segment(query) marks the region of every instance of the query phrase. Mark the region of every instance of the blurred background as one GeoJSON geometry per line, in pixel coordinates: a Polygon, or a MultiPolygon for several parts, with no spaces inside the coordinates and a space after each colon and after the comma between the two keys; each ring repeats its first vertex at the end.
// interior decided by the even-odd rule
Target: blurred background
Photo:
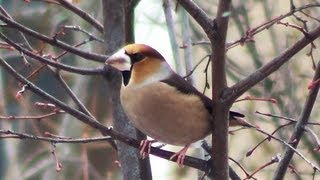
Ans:
{"type": "MultiPolygon", "coordinates": [[[[86,179],[121,179],[121,173],[117,163],[117,152],[107,143],[71,144],[59,144],[55,145],[45,142],[9,139],[0,139],[0,179],[86,179]],[[54,158],[51,153],[53,148],[62,165],[62,171],[56,172],[54,158]]],[[[148,44],[158,50],[169,62],[172,68],[184,77],[201,60],[211,53],[207,38],[201,28],[175,1],[141,0],[135,8],[135,42],[148,44]],[[172,12],[173,27],[168,26],[167,12],[172,12]]],[[[275,73],[244,94],[243,98],[247,96],[276,99],[277,103],[258,101],[242,101],[234,104],[232,108],[246,115],[246,120],[270,133],[286,121],[257,114],[256,111],[275,114],[286,117],[298,118],[308,92],[307,86],[311,82],[314,72],[313,63],[309,55],[311,47],[309,45],[275,73]]],[[[228,85],[231,86],[273,59],[303,36],[299,30],[276,24],[253,37],[254,41],[228,49],[227,56],[228,85]]],[[[45,35],[52,36],[66,25],[79,26],[102,40],[104,36],[76,15],[60,6],[53,0],[31,0],[30,2],[21,0],[0,0],[0,5],[18,22],[45,35]]],[[[239,40],[248,30],[290,11],[290,1],[262,0],[233,0],[227,42],[239,40]]],[[[282,153],[285,147],[274,140],[264,142],[248,158],[245,154],[266,137],[253,129],[244,129],[231,133],[230,138],[230,156],[238,162],[250,173],[269,161],[279,153],[282,153]]],[[[99,136],[98,132],[80,122],[71,116],[62,114],[40,120],[16,120],[0,119],[0,128],[4,130],[10,129],[15,131],[38,135],[42,135],[46,132],[76,138],[99,136]]],[[[69,73],[61,73],[75,93],[97,119],[107,125],[112,125],[112,108],[101,77],[81,76],[69,73]]],[[[0,67],[0,116],[17,116],[36,115],[48,113],[48,109],[36,107],[35,102],[46,102],[27,90],[20,101],[15,98],[16,93],[21,89],[16,81],[0,67]]],[[[155,180],[170,179],[197,179],[198,173],[195,169],[186,167],[182,168],[171,162],[151,156],[152,173],[155,180]]],[[[51,71],[44,67],[41,72],[29,79],[34,83],[55,97],[74,106],[72,102],[51,71]]],[[[0,56],[27,77],[36,69],[43,65],[38,62],[30,60],[30,66],[25,65],[16,51],[1,49],[0,56]]],[[[292,165],[296,172],[288,172],[286,179],[308,179],[312,177],[313,169],[297,155],[292,158],[292,165]]],[[[305,134],[297,149],[310,160],[318,165],[320,161],[319,152],[313,150],[318,146],[313,137],[305,134]]],[[[102,6],[100,0],[85,1],[79,0],[71,2],[102,22],[102,6]]],[[[189,81],[202,92],[206,86],[206,60],[196,68],[189,81]]],[[[68,53],[60,60],[64,63],[82,67],[100,67],[104,64],[85,60],[68,53]]],[[[40,50],[45,54],[58,55],[62,50],[27,36],[28,43],[35,49],[40,50]]],[[[78,44],[89,37],[77,31],[65,30],[65,34],[58,38],[69,44],[78,44]]],[[[215,17],[217,1],[205,1],[197,0],[197,2],[211,17],[215,17]]],[[[79,48],[85,50],[103,54],[103,42],[92,41],[79,48]]],[[[260,171],[254,177],[258,179],[270,179],[277,165],[274,164],[260,171]]],[[[294,126],[290,125],[278,131],[276,136],[286,140],[290,137],[294,126]]],[[[18,43],[23,41],[14,29],[0,29],[11,39],[18,43]]],[[[309,21],[305,24],[310,30],[319,25],[319,21],[314,20],[302,13],[296,13],[299,17],[309,21]]],[[[319,122],[319,100],[317,100],[310,121],[319,122]]],[[[320,7],[305,9],[305,13],[315,17],[320,17],[320,7]]],[[[188,153],[193,156],[201,157],[204,153],[195,145],[188,153]]],[[[304,24],[296,18],[291,16],[281,21],[303,26],[304,24]]],[[[243,179],[245,175],[237,165],[230,161],[231,166],[243,179]]],[[[295,1],[295,7],[317,2],[313,0],[295,1]]],[[[320,133],[319,126],[309,126],[319,137],[320,133]]],[[[316,63],[319,59],[319,50],[314,49],[313,53],[316,63]]],[[[181,147],[165,146],[165,149],[176,151],[181,147]]],[[[207,76],[211,87],[211,70],[209,65],[207,76]]],[[[205,94],[210,97],[212,90],[206,89],[205,94]]],[[[319,46],[319,40],[315,40],[315,46],[319,46]]]]}

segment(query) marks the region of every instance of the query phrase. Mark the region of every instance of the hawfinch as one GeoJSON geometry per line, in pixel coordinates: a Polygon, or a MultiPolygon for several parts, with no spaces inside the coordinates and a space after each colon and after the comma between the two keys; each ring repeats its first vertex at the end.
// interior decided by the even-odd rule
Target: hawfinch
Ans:
{"type": "MultiPolygon", "coordinates": [[[[106,60],[106,64],[112,66],[122,72],[123,78],[123,85],[121,89],[120,97],[121,103],[126,114],[136,128],[157,141],[172,145],[185,146],[182,150],[173,155],[171,159],[177,156],[177,163],[182,166],[187,149],[190,144],[202,139],[210,134],[213,119],[212,114],[212,101],[174,72],[161,54],[150,46],[142,44],[130,44],[121,49],[106,60]]],[[[245,116],[236,112],[230,111],[230,125],[238,125],[249,126],[244,119],[240,119],[245,116]]],[[[143,149],[147,147],[144,140],[142,144],[143,149]]],[[[144,150],[140,150],[141,155],[145,156],[144,150]]]]}

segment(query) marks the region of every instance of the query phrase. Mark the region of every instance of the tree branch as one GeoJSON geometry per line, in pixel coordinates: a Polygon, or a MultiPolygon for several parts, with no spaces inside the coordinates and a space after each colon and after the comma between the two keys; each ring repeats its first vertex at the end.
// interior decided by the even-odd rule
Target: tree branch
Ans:
{"type": "Polygon", "coordinates": [[[299,156],[306,162],[314,169],[320,171],[320,169],[317,165],[313,164],[310,160],[308,160],[305,156],[295,149],[295,147],[294,147],[287,142],[277,137],[276,137],[273,135],[266,132],[261,129],[257,129],[259,128],[255,129],[259,132],[268,136],[268,138],[271,138],[281,143],[291,150],[292,152],[297,154],[299,156]]]}
{"type": "MultiPolygon", "coordinates": [[[[24,42],[24,45],[30,50],[32,50],[32,47],[28,41],[25,36],[22,32],[19,32],[19,33],[21,37],[24,42]]],[[[7,11],[0,5],[0,9],[1,13],[10,19],[13,20],[13,19],[7,11]]]]}
{"type": "Polygon", "coordinates": [[[205,32],[209,39],[214,39],[218,36],[214,27],[214,23],[212,19],[205,13],[203,9],[202,9],[192,0],[177,0],[178,3],[182,5],[185,9],[196,21],[202,28],[205,32]]]}
{"type": "Polygon", "coordinates": [[[272,60],[268,63],[262,67],[258,69],[258,70],[236,84],[232,86],[229,90],[224,93],[223,96],[229,104],[233,102],[245,92],[262,80],[281,67],[281,66],[302,49],[313,41],[320,36],[320,26],[314,30],[310,32],[296,43],[277,57],[272,60]]]}
{"type": "Polygon", "coordinates": [[[173,55],[174,65],[176,72],[180,75],[182,75],[184,71],[182,62],[180,56],[179,50],[179,46],[177,38],[178,37],[176,28],[173,17],[172,10],[172,1],[170,0],[163,0],[163,5],[162,3],[165,18],[166,22],[167,30],[170,42],[173,55]]]}
{"type": "Polygon", "coordinates": [[[47,58],[44,58],[20,46],[6,37],[5,35],[0,32],[0,38],[2,39],[13,47],[18,51],[23,54],[35,59],[42,63],[49,65],[58,69],[83,75],[94,75],[101,74],[102,68],[78,68],[60,63],[56,61],[53,61],[47,58]]]}
{"type": "Polygon", "coordinates": [[[228,157],[228,120],[229,104],[225,104],[225,102],[221,98],[221,94],[227,86],[226,80],[225,63],[225,56],[226,52],[225,48],[226,36],[227,33],[229,16],[230,12],[231,0],[220,0],[218,6],[218,10],[216,20],[212,21],[203,10],[192,1],[190,0],[177,0],[185,9],[199,24],[205,32],[211,42],[212,54],[211,56],[213,60],[212,63],[212,82],[213,86],[212,91],[213,106],[212,113],[215,118],[213,122],[212,135],[212,146],[214,147],[211,154],[213,158],[212,165],[212,169],[215,169],[212,174],[214,179],[228,179],[229,174],[228,157]]]}
{"type": "Polygon", "coordinates": [[[81,143],[103,142],[112,139],[110,136],[100,137],[82,138],[72,139],[74,138],[55,138],[49,137],[39,136],[23,133],[13,132],[15,131],[9,130],[1,130],[0,128],[0,139],[5,139],[12,138],[24,140],[25,139],[39,141],[44,141],[54,143],[68,143],[72,144],[81,143]]]}
{"type": "Polygon", "coordinates": [[[103,33],[103,27],[101,23],[97,21],[94,17],[90,16],[90,15],[79,8],[75,6],[71,3],[69,1],[63,0],[59,0],[57,1],[61,4],[60,5],[76,14],[90,24],[94,27],[101,33],[103,33]]]}
{"type": "Polygon", "coordinates": [[[218,4],[218,10],[217,15],[215,20],[217,33],[219,38],[209,39],[211,41],[212,55],[212,98],[213,102],[212,114],[215,119],[213,122],[212,133],[212,151],[213,162],[212,163],[212,169],[220,169],[213,172],[213,179],[228,179],[229,172],[228,157],[228,127],[229,125],[228,114],[230,106],[224,103],[223,99],[221,99],[221,93],[225,90],[227,86],[225,66],[226,56],[226,51],[225,47],[229,18],[231,4],[231,0],[220,0],[218,4]]]}
{"type": "Polygon", "coordinates": [[[238,40],[227,43],[227,50],[228,50],[240,44],[242,44],[248,41],[252,41],[254,36],[258,34],[267,29],[268,29],[279,21],[284,19],[290,16],[294,15],[294,13],[298,12],[302,12],[302,10],[315,7],[320,7],[320,5],[319,3],[316,3],[312,4],[307,4],[296,8],[291,10],[285,14],[281,15],[261,24],[253,28],[247,30],[245,35],[238,40]]]}
{"type": "Polygon", "coordinates": [[[67,51],[79,56],[84,57],[82,58],[88,59],[99,62],[105,62],[105,60],[109,57],[107,56],[83,51],[73,47],[59,40],[58,40],[54,37],[51,38],[40,33],[30,29],[20,24],[15,21],[8,18],[4,15],[0,14],[0,20],[6,23],[10,28],[14,28],[26,34],[35,38],[43,41],[47,43],[60,48],[67,51]]]}
{"type": "Polygon", "coordinates": [[[43,115],[25,116],[11,116],[13,115],[5,116],[0,116],[0,120],[14,120],[18,119],[23,120],[21,119],[27,120],[31,119],[38,120],[42,120],[42,119],[50,117],[56,115],[61,114],[66,112],[62,111],[57,110],[43,115]]]}
{"type": "Polygon", "coordinates": [[[56,79],[59,81],[62,86],[69,96],[74,102],[78,107],[80,111],[93,118],[95,117],[91,114],[91,113],[78,98],[74,93],[72,90],[65,81],[60,74],[59,71],[56,71],[55,74],[56,79]]]}
{"type": "MultiPolygon", "coordinates": [[[[305,130],[305,126],[308,124],[309,118],[315,102],[320,86],[318,82],[317,85],[310,90],[303,109],[297,122],[293,134],[291,135],[290,142],[292,142],[292,147],[295,148],[297,147],[303,134],[305,130]]],[[[284,155],[278,166],[273,178],[273,179],[277,180],[278,179],[283,179],[286,173],[286,171],[293,156],[294,152],[291,148],[287,147],[285,151],[284,155]]],[[[320,62],[319,62],[314,76],[312,81],[315,81],[320,78],[320,62]]]]}

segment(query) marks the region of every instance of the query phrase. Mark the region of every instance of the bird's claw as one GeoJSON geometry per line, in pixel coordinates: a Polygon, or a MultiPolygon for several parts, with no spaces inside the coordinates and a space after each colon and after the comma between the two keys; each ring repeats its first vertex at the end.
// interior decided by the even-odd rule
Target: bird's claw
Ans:
{"type": "Polygon", "coordinates": [[[140,151],[140,155],[142,159],[145,159],[150,154],[151,146],[152,143],[157,142],[154,140],[151,141],[147,140],[142,140],[140,143],[140,148],[139,146],[140,151]]]}
{"type": "Polygon", "coordinates": [[[186,145],[186,146],[181,149],[181,150],[174,154],[170,157],[170,160],[173,160],[176,156],[177,158],[177,160],[176,161],[179,167],[183,167],[184,161],[186,154],[186,153],[188,149],[189,145],[186,145]]]}

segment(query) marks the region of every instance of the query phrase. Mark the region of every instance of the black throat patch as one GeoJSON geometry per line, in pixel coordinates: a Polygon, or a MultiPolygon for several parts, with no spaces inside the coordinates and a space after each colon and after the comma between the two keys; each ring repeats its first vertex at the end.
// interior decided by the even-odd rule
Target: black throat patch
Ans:
{"type": "Polygon", "coordinates": [[[126,87],[127,85],[128,84],[131,77],[131,70],[129,71],[123,71],[121,72],[123,77],[123,82],[126,87]]]}

